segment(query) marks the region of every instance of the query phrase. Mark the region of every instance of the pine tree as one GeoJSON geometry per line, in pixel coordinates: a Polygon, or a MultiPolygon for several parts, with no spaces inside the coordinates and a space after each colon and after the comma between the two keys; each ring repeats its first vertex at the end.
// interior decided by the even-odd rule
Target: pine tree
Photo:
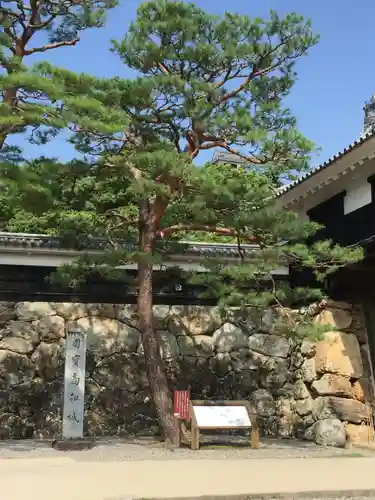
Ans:
{"type": "Polygon", "coordinates": [[[24,67],[25,59],[34,54],[47,52],[62,47],[75,46],[79,41],[80,33],[87,28],[100,27],[104,24],[106,11],[116,5],[116,0],[32,0],[28,2],[21,0],[3,0],[0,5],[0,62],[3,72],[0,76],[1,95],[0,106],[0,150],[1,158],[13,158],[14,153],[20,152],[15,148],[5,148],[5,142],[8,134],[24,132],[25,127],[32,127],[32,141],[45,141],[51,135],[56,134],[56,129],[64,126],[59,112],[59,107],[55,105],[59,97],[57,90],[51,83],[24,67]]]}
{"type": "MultiPolygon", "coordinates": [[[[268,307],[281,312],[286,305],[318,297],[320,289],[295,289],[274,279],[272,271],[281,263],[311,267],[319,278],[362,256],[360,252],[341,248],[326,242],[307,245],[306,241],[317,229],[316,225],[303,222],[294,214],[284,211],[275,198],[275,186],[307,168],[313,145],[298,131],[295,119],[282,104],[296,78],[294,63],[317,41],[308,22],[293,13],[281,18],[273,11],[267,21],[230,13],[220,17],[209,15],[195,5],[181,2],[157,0],[140,5],[137,18],[122,41],[113,42],[113,48],[125,65],[139,74],[134,80],[96,79],[43,64],[39,65],[39,75],[57,86],[64,102],[63,117],[73,134],[71,140],[83,158],[66,165],[41,159],[12,170],[6,181],[10,191],[3,200],[5,227],[12,230],[46,231],[61,236],[64,241],[84,247],[92,244],[92,237],[101,237],[106,252],[94,259],[86,255],[69,267],[60,269],[60,275],[76,287],[87,273],[97,272],[116,277],[120,266],[136,262],[137,273],[139,329],[141,333],[152,395],[165,436],[173,445],[179,442],[178,428],[172,413],[172,400],[153,320],[153,265],[167,261],[171,253],[184,251],[184,239],[196,239],[234,241],[238,246],[238,264],[227,267],[216,255],[204,262],[211,273],[185,273],[184,278],[205,285],[206,293],[217,299],[223,310],[232,305],[243,311],[258,311],[268,307]],[[193,162],[202,152],[216,148],[232,153],[245,160],[241,168],[208,164],[198,168],[193,162]],[[6,205],[6,197],[18,200],[6,205]]],[[[279,329],[291,335],[304,335],[312,329],[308,319],[301,321],[287,314],[280,314],[279,329]]]]}

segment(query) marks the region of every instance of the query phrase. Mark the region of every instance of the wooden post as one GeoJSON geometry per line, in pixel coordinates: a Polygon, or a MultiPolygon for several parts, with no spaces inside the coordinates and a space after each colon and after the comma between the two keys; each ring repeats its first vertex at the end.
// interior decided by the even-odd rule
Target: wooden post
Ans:
{"type": "Polygon", "coordinates": [[[258,449],[259,447],[260,438],[259,435],[259,430],[258,426],[251,428],[251,448],[254,449],[258,449]]]}
{"type": "Polygon", "coordinates": [[[200,436],[199,429],[195,423],[192,423],[191,442],[191,449],[194,450],[199,450],[199,444],[200,446],[199,439],[200,436]]]}
{"type": "Polygon", "coordinates": [[[252,403],[248,402],[247,405],[249,415],[251,423],[251,448],[254,449],[259,449],[260,439],[259,427],[258,422],[257,413],[252,403]]]}
{"type": "Polygon", "coordinates": [[[189,410],[191,422],[191,450],[199,450],[199,430],[193,409],[192,403],[190,402],[189,406],[189,410]]]}
{"type": "Polygon", "coordinates": [[[182,420],[178,420],[179,436],[179,444],[181,447],[182,439],[182,422],[183,422],[182,420]]]}

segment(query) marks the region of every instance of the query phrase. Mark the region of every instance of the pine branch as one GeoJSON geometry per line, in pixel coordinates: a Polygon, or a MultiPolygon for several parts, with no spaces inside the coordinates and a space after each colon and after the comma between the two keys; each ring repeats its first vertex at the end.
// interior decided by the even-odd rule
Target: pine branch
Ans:
{"type": "Polygon", "coordinates": [[[131,165],[129,165],[129,170],[131,174],[134,179],[134,180],[139,181],[141,180],[143,176],[142,177],[142,172],[137,168],[131,165]]]}
{"type": "Polygon", "coordinates": [[[125,228],[123,227],[135,226],[139,224],[139,219],[129,220],[124,217],[123,218],[118,214],[115,215],[117,216],[115,217],[123,219],[118,224],[110,225],[107,230],[107,232],[109,232],[118,229],[125,228]]]}
{"type": "Polygon", "coordinates": [[[232,66],[230,65],[223,79],[215,84],[215,88],[220,88],[227,83],[230,79],[230,75],[232,70],[232,66]]]}
{"type": "Polygon", "coordinates": [[[172,234],[180,232],[189,232],[196,231],[207,232],[211,233],[220,234],[224,236],[232,236],[238,238],[242,238],[248,242],[257,243],[257,238],[243,235],[232,229],[228,228],[224,228],[216,226],[195,224],[181,224],[167,227],[157,231],[157,236],[161,237],[162,239],[172,234]]]}
{"type": "Polygon", "coordinates": [[[58,48],[66,46],[74,46],[79,42],[79,38],[77,38],[70,41],[65,41],[48,44],[44,46],[30,49],[24,49],[23,51],[23,55],[28,56],[26,55],[30,55],[34,53],[39,53],[58,48]]]}
{"type": "Polygon", "coordinates": [[[0,9],[0,13],[2,18],[4,18],[4,16],[9,16],[13,17],[16,21],[20,23],[21,26],[25,29],[26,29],[25,18],[25,13],[21,11],[22,13],[22,15],[12,11],[13,10],[7,9],[1,6],[0,9]]]}
{"type": "Polygon", "coordinates": [[[272,71],[276,69],[280,66],[280,61],[262,70],[257,71],[255,68],[251,73],[240,86],[233,90],[223,95],[219,101],[220,105],[232,98],[235,97],[243,91],[244,91],[251,81],[258,77],[264,76],[272,71]]]}
{"type": "Polygon", "coordinates": [[[170,72],[164,63],[159,63],[161,62],[157,63],[157,66],[165,75],[170,76],[171,74],[170,72]]]}
{"type": "Polygon", "coordinates": [[[249,163],[260,165],[266,162],[266,159],[264,160],[263,161],[251,155],[247,155],[242,153],[223,142],[209,142],[209,143],[201,145],[200,148],[202,150],[206,150],[216,148],[216,147],[224,149],[230,153],[244,160],[249,163]]]}
{"type": "MultiPolygon", "coordinates": [[[[285,45],[287,41],[293,38],[294,32],[288,36],[283,38],[279,43],[263,56],[257,65],[253,69],[251,73],[241,85],[236,89],[224,95],[220,100],[220,104],[236,96],[245,89],[250,82],[255,78],[264,76],[274,70],[281,66],[283,60],[279,60],[274,64],[268,67],[261,69],[259,69],[262,65],[264,61],[269,59],[272,54],[273,54],[284,45],[285,45]]],[[[286,59],[286,57],[283,58],[286,59]]]]}

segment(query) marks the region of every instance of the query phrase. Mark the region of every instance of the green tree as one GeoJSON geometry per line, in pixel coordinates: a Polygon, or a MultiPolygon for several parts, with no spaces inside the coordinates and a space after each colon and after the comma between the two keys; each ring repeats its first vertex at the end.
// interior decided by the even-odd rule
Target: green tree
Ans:
{"type": "MultiPolygon", "coordinates": [[[[68,268],[60,268],[60,277],[66,277],[75,287],[90,271],[115,276],[120,266],[136,262],[137,270],[139,329],[142,337],[151,391],[165,437],[175,445],[179,440],[177,424],[173,417],[171,396],[153,321],[153,265],[167,260],[171,253],[184,250],[183,239],[224,239],[238,243],[238,264],[229,267],[214,256],[204,263],[212,272],[184,274],[189,281],[204,283],[208,294],[218,300],[224,310],[228,305],[245,309],[259,310],[269,307],[279,310],[298,300],[318,297],[318,289],[295,289],[274,280],[272,272],[280,262],[313,268],[319,278],[346,263],[360,258],[360,252],[337,247],[328,242],[307,246],[304,242],[318,227],[313,224],[301,222],[297,216],[278,207],[274,195],[275,186],[307,168],[312,144],[297,130],[295,118],[282,105],[296,78],[294,63],[317,41],[308,22],[293,13],[281,18],[273,11],[267,21],[229,13],[221,17],[209,15],[193,4],[160,0],[141,4],[137,18],[122,41],[113,43],[113,49],[127,66],[139,74],[134,80],[96,79],[43,64],[38,67],[39,75],[58,87],[64,105],[62,114],[73,133],[71,140],[83,158],[62,166],[55,160],[39,159],[25,166],[10,169],[4,182],[10,188],[2,203],[6,229],[42,231],[58,234],[66,241],[84,247],[95,237],[105,238],[106,253],[94,259],[86,255],[68,268]],[[208,164],[199,168],[193,162],[202,152],[215,147],[233,153],[245,161],[242,168],[208,164]],[[9,197],[18,201],[7,204],[9,197]]],[[[311,325],[284,314],[280,316],[279,328],[293,335],[306,334],[311,325]]]]}
{"type": "Polygon", "coordinates": [[[23,132],[28,125],[33,129],[32,141],[45,140],[55,132],[55,128],[63,125],[59,112],[57,91],[51,83],[29,72],[24,65],[25,59],[34,54],[47,52],[62,47],[75,46],[79,41],[80,33],[87,28],[103,26],[106,11],[116,5],[117,0],[31,0],[27,2],[20,0],[3,0],[0,5],[0,64],[4,71],[0,75],[0,153],[4,159],[6,152],[12,158],[12,153],[17,152],[13,147],[4,151],[6,139],[9,134],[23,132]]]}

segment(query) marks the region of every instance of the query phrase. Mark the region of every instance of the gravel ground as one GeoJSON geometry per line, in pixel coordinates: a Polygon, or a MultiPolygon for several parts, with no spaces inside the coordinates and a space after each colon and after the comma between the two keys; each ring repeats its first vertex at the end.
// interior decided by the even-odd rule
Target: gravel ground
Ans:
{"type": "Polygon", "coordinates": [[[126,461],[195,459],[199,460],[206,459],[214,460],[233,459],[288,458],[349,457],[374,456],[375,451],[359,449],[345,449],[320,447],[312,443],[295,440],[284,440],[262,439],[260,449],[256,450],[249,449],[248,442],[243,438],[234,438],[230,444],[219,437],[214,441],[203,437],[200,451],[191,451],[188,447],[175,450],[168,450],[159,442],[153,439],[127,440],[115,438],[98,440],[95,447],[90,450],[76,451],[56,451],[51,446],[51,442],[34,440],[8,441],[0,442],[0,458],[4,459],[27,458],[47,458],[53,456],[69,457],[79,461],[126,461]]]}

